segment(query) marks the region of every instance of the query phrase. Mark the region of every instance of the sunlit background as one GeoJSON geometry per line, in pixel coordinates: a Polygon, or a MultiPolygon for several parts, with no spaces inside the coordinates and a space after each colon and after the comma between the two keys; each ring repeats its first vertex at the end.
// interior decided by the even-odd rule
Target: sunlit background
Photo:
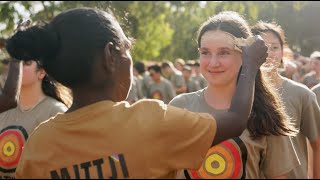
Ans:
{"type": "MultiPolygon", "coordinates": [[[[125,1],[121,2],[113,1],[74,1],[70,2],[58,1],[0,1],[0,38],[4,39],[10,36],[21,18],[26,19],[30,18],[34,21],[42,20],[47,21],[62,11],[72,8],[85,6],[90,7],[96,7],[104,10],[108,8],[112,10],[126,32],[128,36],[133,37],[136,41],[132,54],[134,60],[146,60],[161,61],[166,59],[171,60],[178,58],[189,59],[196,59],[198,56],[195,39],[197,30],[202,22],[204,22],[207,18],[225,10],[235,11],[244,16],[251,26],[259,20],[269,21],[276,21],[285,30],[288,44],[292,51],[308,57],[312,51],[320,49],[320,24],[319,16],[320,2],[303,1],[269,1],[263,2],[241,1],[202,1],[198,2],[192,1],[165,1],[157,2],[125,1]]],[[[5,52],[2,51],[0,56],[5,56],[5,52]]]]}

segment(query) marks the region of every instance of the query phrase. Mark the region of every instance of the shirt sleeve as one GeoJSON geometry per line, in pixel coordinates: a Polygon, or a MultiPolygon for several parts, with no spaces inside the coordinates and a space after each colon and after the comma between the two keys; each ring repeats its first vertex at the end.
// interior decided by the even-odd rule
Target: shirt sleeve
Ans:
{"type": "Polygon", "coordinates": [[[279,136],[269,135],[271,136],[267,136],[267,147],[266,152],[264,155],[262,163],[262,170],[266,178],[273,178],[279,176],[286,175],[292,170],[300,164],[299,160],[297,155],[290,137],[288,136],[279,136]]]}
{"type": "Polygon", "coordinates": [[[205,113],[194,113],[189,111],[174,107],[170,106],[166,106],[167,108],[164,113],[162,119],[158,125],[159,126],[162,139],[158,140],[159,145],[159,149],[158,154],[161,154],[161,158],[159,158],[159,163],[166,164],[168,168],[172,170],[187,169],[192,169],[196,170],[200,167],[205,157],[207,152],[211,146],[213,140],[216,133],[216,122],[214,118],[210,115],[205,113]]]}
{"type": "Polygon", "coordinates": [[[320,100],[320,86],[319,85],[314,87],[313,86],[312,90],[315,94],[316,95],[318,104],[319,104],[320,100]]]}
{"type": "Polygon", "coordinates": [[[305,135],[311,142],[317,140],[318,136],[319,136],[320,124],[320,110],[319,105],[317,101],[316,96],[312,91],[307,91],[310,92],[307,97],[305,99],[304,103],[302,107],[301,127],[300,126],[301,133],[305,135]]]}
{"type": "Polygon", "coordinates": [[[175,83],[176,88],[179,88],[183,86],[187,86],[186,85],[185,81],[182,75],[176,75],[176,83],[175,81],[176,85],[175,83]]]}
{"type": "Polygon", "coordinates": [[[172,84],[171,83],[167,83],[166,85],[166,89],[169,97],[169,100],[173,99],[176,95],[175,89],[174,88],[172,84]]]}
{"type": "Polygon", "coordinates": [[[38,154],[33,153],[36,152],[36,149],[34,149],[36,145],[42,145],[46,144],[42,141],[34,141],[37,143],[33,143],[34,137],[38,132],[39,131],[34,131],[30,136],[28,139],[28,140],[24,146],[23,149],[19,162],[16,169],[15,176],[16,179],[22,179],[35,178],[39,178],[38,176],[39,170],[37,166],[39,164],[31,160],[38,154]]]}

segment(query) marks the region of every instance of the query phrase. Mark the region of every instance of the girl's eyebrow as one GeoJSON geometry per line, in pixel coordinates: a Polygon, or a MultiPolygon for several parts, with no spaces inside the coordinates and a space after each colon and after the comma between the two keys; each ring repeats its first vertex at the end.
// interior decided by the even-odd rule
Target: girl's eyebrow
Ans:
{"type": "MultiPolygon", "coordinates": [[[[229,47],[220,47],[217,49],[222,50],[233,50],[229,47]]],[[[199,50],[209,50],[209,48],[203,47],[199,48],[197,49],[199,50]]]]}
{"type": "Polygon", "coordinates": [[[227,47],[222,47],[217,49],[221,50],[233,50],[231,48],[227,47]]]}

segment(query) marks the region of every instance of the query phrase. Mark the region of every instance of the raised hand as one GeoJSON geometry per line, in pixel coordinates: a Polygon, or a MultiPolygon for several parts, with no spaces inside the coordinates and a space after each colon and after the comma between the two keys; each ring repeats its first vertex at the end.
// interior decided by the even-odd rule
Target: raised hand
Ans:
{"type": "Polygon", "coordinates": [[[243,66],[255,68],[255,69],[259,69],[261,65],[265,62],[266,62],[266,58],[268,57],[268,52],[267,54],[268,48],[264,41],[261,37],[261,36],[258,35],[253,37],[254,38],[253,42],[248,45],[242,47],[243,61],[243,66]]]}

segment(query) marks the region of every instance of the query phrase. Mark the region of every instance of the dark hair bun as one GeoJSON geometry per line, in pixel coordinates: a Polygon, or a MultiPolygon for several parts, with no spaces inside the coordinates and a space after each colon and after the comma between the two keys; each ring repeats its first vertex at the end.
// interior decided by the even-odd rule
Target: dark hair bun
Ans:
{"type": "Polygon", "coordinates": [[[40,60],[54,58],[56,55],[58,50],[59,44],[58,38],[56,33],[51,30],[46,26],[34,26],[27,29],[23,31],[19,31],[15,34],[9,39],[8,39],[6,44],[6,48],[11,57],[20,60],[40,60]]]}

